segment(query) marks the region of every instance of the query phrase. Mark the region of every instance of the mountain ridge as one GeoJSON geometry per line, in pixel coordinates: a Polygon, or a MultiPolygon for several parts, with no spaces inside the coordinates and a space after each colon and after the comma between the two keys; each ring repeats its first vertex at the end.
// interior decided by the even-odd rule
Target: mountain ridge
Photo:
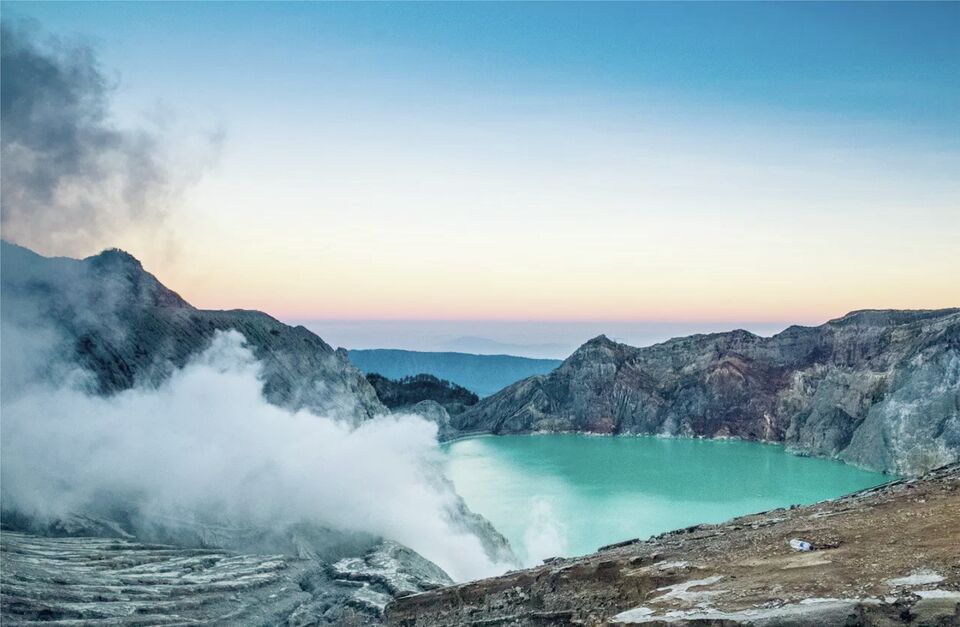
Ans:
{"type": "Polygon", "coordinates": [[[595,433],[738,438],[782,443],[797,452],[836,458],[871,469],[911,475],[959,459],[960,440],[960,308],[934,310],[858,310],[816,327],[793,326],[767,338],[743,330],[686,336],[639,348],[616,342],[603,335],[588,340],[550,373],[520,380],[451,419],[455,433],[526,433],[540,431],[579,431],[595,433]]]}
{"type": "Polygon", "coordinates": [[[361,372],[346,357],[303,326],[291,327],[262,312],[242,309],[222,310],[197,309],[164,285],[130,254],[115,248],[80,260],[61,257],[44,257],[26,248],[2,241],[2,284],[6,296],[3,312],[11,324],[32,328],[45,323],[59,335],[54,341],[72,352],[79,365],[94,374],[97,393],[113,394],[140,384],[155,385],[205,347],[216,330],[239,330],[264,366],[263,392],[268,401],[292,410],[305,408],[319,414],[347,418],[357,422],[388,413],[361,372]]]}

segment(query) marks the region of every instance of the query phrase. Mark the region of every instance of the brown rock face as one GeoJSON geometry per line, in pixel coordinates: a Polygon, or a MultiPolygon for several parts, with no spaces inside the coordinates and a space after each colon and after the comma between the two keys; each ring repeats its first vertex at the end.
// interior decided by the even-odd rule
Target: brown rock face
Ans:
{"type": "Polygon", "coordinates": [[[452,419],[452,426],[460,433],[520,433],[542,431],[575,431],[623,434],[659,434],[668,436],[731,437],[785,443],[788,447],[807,453],[838,458],[873,469],[912,475],[960,459],[960,308],[931,311],[859,311],[817,327],[791,327],[768,339],[743,331],[683,337],[645,348],[630,347],[600,336],[586,343],[552,372],[515,383],[452,419]]]}

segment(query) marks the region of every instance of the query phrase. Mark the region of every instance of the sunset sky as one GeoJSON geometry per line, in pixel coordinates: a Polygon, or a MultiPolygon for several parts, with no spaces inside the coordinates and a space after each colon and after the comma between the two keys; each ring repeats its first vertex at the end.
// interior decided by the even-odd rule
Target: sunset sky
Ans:
{"type": "Polygon", "coordinates": [[[284,319],[424,320],[670,321],[718,326],[741,321],[818,323],[860,308],[936,308],[960,303],[960,4],[477,4],[3,3],[3,18],[29,21],[40,34],[90,44],[106,76],[117,83],[111,107],[118,126],[162,125],[179,154],[204,156],[181,161],[191,180],[160,229],[132,227],[85,250],[66,250],[42,238],[20,242],[47,254],[91,254],[106,246],[122,246],[195,305],[212,308],[258,308],[284,319]]]}

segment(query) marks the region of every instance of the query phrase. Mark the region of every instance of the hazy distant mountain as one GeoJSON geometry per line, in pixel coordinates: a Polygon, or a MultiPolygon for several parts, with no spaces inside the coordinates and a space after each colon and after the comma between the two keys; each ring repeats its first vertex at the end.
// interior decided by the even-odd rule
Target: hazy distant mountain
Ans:
{"type": "Polygon", "coordinates": [[[549,372],[561,364],[563,360],[537,359],[507,355],[482,355],[452,352],[424,352],[393,349],[370,349],[366,350],[349,350],[349,358],[364,373],[376,373],[391,379],[397,379],[422,373],[430,374],[463,386],[481,396],[487,396],[523,378],[549,372]]]}
{"type": "Polygon", "coordinates": [[[518,433],[536,431],[566,431],[731,437],[784,443],[795,450],[837,458],[872,469],[913,474],[960,459],[960,308],[931,311],[857,311],[817,327],[794,326],[768,339],[742,330],[680,338],[640,349],[599,336],[584,344],[553,372],[519,381],[451,419],[451,427],[458,432],[518,433]]]}
{"type": "Polygon", "coordinates": [[[569,344],[555,343],[522,343],[506,342],[484,337],[471,335],[444,340],[439,348],[445,349],[445,351],[484,355],[524,355],[536,359],[540,359],[546,356],[562,356],[568,353],[571,347],[569,344]]]}

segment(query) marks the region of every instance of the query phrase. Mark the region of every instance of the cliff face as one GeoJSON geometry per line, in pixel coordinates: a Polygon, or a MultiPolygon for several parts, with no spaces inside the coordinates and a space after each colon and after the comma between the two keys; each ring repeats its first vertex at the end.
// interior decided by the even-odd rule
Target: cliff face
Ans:
{"type": "Polygon", "coordinates": [[[960,308],[934,311],[859,311],[817,327],[791,327],[773,337],[763,338],[744,331],[685,337],[644,348],[629,347],[601,336],[586,343],[551,373],[519,381],[451,419],[456,432],[521,433],[539,431],[577,431],[617,434],[645,434],[724,437],[780,442],[801,452],[839,458],[865,467],[904,474],[915,474],[960,459],[960,308]]]}
{"type": "MultiPolygon", "coordinates": [[[[264,369],[263,394],[269,402],[294,410],[305,408],[319,414],[361,421],[378,414],[388,413],[363,375],[350,362],[344,351],[336,351],[304,326],[291,327],[261,312],[244,310],[218,311],[196,309],[142,268],[139,261],[120,250],[110,250],[84,260],[44,258],[24,248],[2,242],[2,285],[5,347],[15,346],[25,337],[45,337],[45,349],[67,364],[77,364],[94,375],[94,392],[108,395],[141,384],[155,384],[207,347],[216,330],[234,329],[242,333],[264,369]]],[[[5,361],[21,359],[20,351],[5,350],[5,361]]],[[[21,363],[11,364],[10,371],[22,371],[21,363]]],[[[23,352],[37,347],[25,346],[23,352]]]]}

